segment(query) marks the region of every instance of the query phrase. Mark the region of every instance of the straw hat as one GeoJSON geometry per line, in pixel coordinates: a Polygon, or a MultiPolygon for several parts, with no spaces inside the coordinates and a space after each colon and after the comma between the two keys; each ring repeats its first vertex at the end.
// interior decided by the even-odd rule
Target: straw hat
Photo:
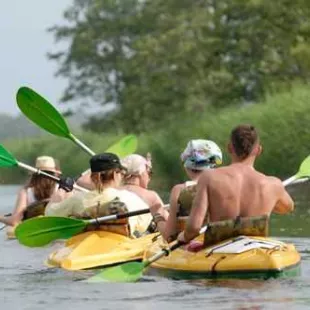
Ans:
{"type": "Polygon", "coordinates": [[[59,173],[61,173],[57,164],[54,158],[49,156],[40,156],[36,158],[35,167],[41,170],[54,172],[59,173]]]}

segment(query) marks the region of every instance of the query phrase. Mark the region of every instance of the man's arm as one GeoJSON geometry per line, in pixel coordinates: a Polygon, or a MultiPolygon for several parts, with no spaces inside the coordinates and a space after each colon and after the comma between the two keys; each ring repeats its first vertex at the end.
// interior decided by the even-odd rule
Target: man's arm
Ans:
{"type": "Polygon", "coordinates": [[[186,228],[183,234],[183,236],[180,234],[178,240],[187,242],[189,241],[198,235],[204,221],[208,208],[208,191],[209,175],[209,171],[204,171],[199,180],[197,186],[197,192],[193,202],[193,205],[187,223],[186,228]]]}
{"type": "Polygon", "coordinates": [[[292,212],[294,209],[294,203],[291,197],[286,190],[282,183],[279,179],[276,179],[275,181],[276,191],[278,195],[278,199],[274,208],[272,212],[275,213],[280,214],[284,214],[292,212]]]}
{"type": "Polygon", "coordinates": [[[83,173],[81,175],[76,181],[77,185],[78,185],[87,189],[91,190],[95,190],[95,186],[91,179],[91,174],[90,170],[88,171],[86,171],[83,173]]]}

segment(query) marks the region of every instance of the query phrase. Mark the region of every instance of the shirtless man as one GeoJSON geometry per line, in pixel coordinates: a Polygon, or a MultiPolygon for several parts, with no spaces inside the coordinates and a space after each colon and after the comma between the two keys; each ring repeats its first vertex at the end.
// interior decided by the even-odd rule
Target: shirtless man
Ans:
{"type": "Polygon", "coordinates": [[[275,177],[267,176],[255,170],[254,165],[255,159],[261,154],[262,150],[257,132],[253,125],[238,125],[231,133],[228,150],[231,155],[232,163],[228,166],[219,168],[212,170],[207,170],[203,172],[198,182],[197,191],[186,227],[185,231],[179,234],[178,240],[186,242],[197,236],[207,214],[210,222],[223,220],[234,219],[238,216],[245,217],[253,216],[268,215],[272,212],[280,214],[284,214],[293,211],[294,207],[294,203],[282,184],[280,179],[275,177]]]}

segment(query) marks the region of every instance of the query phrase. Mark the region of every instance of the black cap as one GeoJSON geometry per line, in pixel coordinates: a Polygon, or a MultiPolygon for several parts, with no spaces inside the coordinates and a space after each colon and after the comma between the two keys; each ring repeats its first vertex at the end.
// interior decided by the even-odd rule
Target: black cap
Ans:
{"type": "Polygon", "coordinates": [[[90,164],[91,172],[99,172],[106,171],[112,169],[118,168],[123,170],[127,170],[126,168],[121,165],[119,157],[115,154],[111,153],[101,153],[103,154],[94,155],[90,160],[90,164]]]}

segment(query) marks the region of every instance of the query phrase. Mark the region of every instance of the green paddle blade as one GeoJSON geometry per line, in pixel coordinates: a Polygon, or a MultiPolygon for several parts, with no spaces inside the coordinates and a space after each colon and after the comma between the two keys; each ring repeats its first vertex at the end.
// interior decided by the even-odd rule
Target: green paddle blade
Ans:
{"type": "Polygon", "coordinates": [[[51,217],[46,216],[40,217],[32,218],[21,223],[16,227],[15,233],[16,237],[20,243],[26,246],[31,247],[38,247],[46,245],[52,241],[58,239],[67,239],[81,232],[85,228],[87,224],[85,221],[77,219],[61,217],[51,217]]]}
{"type": "Polygon", "coordinates": [[[135,152],[137,148],[138,142],[138,140],[136,136],[134,135],[127,135],[116,143],[110,147],[104,152],[107,152],[116,154],[121,158],[122,158],[135,152]]]}
{"type": "Polygon", "coordinates": [[[13,155],[8,152],[1,144],[0,146],[0,167],[8,167],[17,166],[18,164],[16,160],[13,156],[13,155]]]}
{"type": "Polygon", "coordinates": [[[297,179],[306,177],[310,177],[310,154],[301,164],[299,170],[296,175],[295,175],[297,179]]]}
{"type": "Polygon", "coordinates": [[[33,122],[39,126],[52,134],[70,139],[72,140],[69,129],[64,119],[54,107],[45,99],[33,90],[27,87],[21,87],[18,91],[16,96],[17,104],[20,109],[23,113],[26,116],[33,122]]]}
{"type": "Polygon", "coordinates": [[[99,273],[94,276],[87,279],[86,282],[96,283],[97,282],[135,282],[141,278],[143,274],[143,272],[145,265],[143,262],[131,262],[123,264],[117,266],[104,269],[99,273]]]}

